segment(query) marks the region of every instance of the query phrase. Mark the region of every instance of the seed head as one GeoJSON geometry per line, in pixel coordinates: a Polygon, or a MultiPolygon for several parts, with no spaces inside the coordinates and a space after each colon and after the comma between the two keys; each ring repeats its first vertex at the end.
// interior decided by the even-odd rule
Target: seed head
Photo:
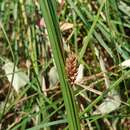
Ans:
{"type": "Polygon", "coordinates": [[[72,54],[69,54],[66,60],[66,71],[68,76],[69,82],[70,80],[71,85],[73,85],[76,79],[77,73],[77,59],[75,54],[74,53],[70,53],[72,54]]]}

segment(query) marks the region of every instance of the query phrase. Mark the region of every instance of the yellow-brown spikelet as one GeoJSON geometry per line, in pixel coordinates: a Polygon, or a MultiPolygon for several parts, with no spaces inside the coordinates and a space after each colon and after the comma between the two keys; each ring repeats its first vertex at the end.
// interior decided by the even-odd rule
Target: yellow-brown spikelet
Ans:
{"type": "Polygon", "coordinates": [[[69,54],[66,60],[66,71],[68,76],[69,82],[70,80],[71,85],[73,85],[76,79],[77,73],[77,59],[75,54],[74,53],[70,53],[72,54],[69,54]]]}

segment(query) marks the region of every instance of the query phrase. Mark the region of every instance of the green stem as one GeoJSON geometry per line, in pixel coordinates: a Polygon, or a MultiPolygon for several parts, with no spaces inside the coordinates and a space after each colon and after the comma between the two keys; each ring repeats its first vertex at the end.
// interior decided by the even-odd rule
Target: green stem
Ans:
{"type": "Polygon", "coordinates": [[[57,68],[58,74],[60,78],[59,78],[61,85],[61,89],[63,96],[64,101],[67,114],[67,119],[69,127],[70,130],[80,130],[80,122],[78,113],[75,101],[74,102],[74,97],[73,92],[70,85],[69,84],[67,80],[67,77],[65,73],[64,57],[63,50],[63,44],[59,27],[58,20],[55,9],[54,8],[53,0],[40,0],[41,9],[43,14],[47,29],[50,42],[51,43],[52,51],[54,58],[55,63],[57,68]]]}

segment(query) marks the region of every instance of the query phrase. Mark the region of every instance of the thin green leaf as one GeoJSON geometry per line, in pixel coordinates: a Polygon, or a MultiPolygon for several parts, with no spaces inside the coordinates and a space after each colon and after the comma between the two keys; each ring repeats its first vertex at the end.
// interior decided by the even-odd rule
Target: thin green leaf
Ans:
{"type": "Polygon", "coordinates": [[[51,44],[52,50],[52,52],[54,56],[55,63],[57,68],[58,74],[60,78],[61,88],[64,100],[65,106],[67,112],[67,116],[69,127],[70,130],[80,130],[80,122],[79,118],[78,113],[74,99],[74,96],[71,87],[68,83],[67,78],[65,74],[64,56],[63,51],[62,44],[62,40],[60,31],[58,23],[58,19],[56,15],[56,11],[54,9],[52,0],[40,0],[41,9],[43,14],[47,29],[49,38],[51,44]]]}

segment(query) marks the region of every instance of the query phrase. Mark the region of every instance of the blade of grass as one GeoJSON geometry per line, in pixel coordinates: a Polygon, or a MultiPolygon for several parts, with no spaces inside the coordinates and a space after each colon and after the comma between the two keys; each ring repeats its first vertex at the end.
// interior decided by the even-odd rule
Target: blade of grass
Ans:
{"type": "Polygon", "coordinates": [[[47,29],[49,38],[51,44],[52,50],[52,52],[54,56],[55,63],[57,68],[58,74],[60,78],[61,88],[65,105],[66,110],[67,114],[67,120],[69,125],[69,129],[72,130],[80,130],[80,122],[77,109],[76,104],[74,100],[74,96],[70,85],[68,84],[66,75],[65,74],[64,55],[63,57],[62,41],[60,31],[58,23],[58,21],[55,10],[54,9],[52,0],[40,0],[41,9],[43,14],[47,29]]]}
{"type": "Polygon", "coordinates": [[[12,47],[11,48],[11,44],[9,40],[5,30],[1,21],[0,22],[0,28],[2,31],[7,41],[8,45],[9,46],[12,57],[13,61],[15,61],[15,58],[12,47]]]}
{"type": "MultiPolygon", "coordinates": [[[[88,31],[88,35],[84,38],[83,45],[82,49],[81,49],[79,57],[79,61],[81,62],[81,60],[85,52],[89,42],[92,37],[92,32],[93,34],[96,38],[98,37],[96,37],[97,31],[95,29],[96,24],[99,25],[96,23],[101,21],[98,21],[99,17],[99,16],[106,1],[104,0],[101,2],[101,5],[96,16],[95,17],[93,23],[91,27],[90,26],[86,21],[87,20],[84,16],[80,10],[81,9],[78,9],[72,0],[67,0],[72,9],[74,9],[74,10],[76,13],[80,18],[86,27],[87,28],[86,31],[87,31],[89,27],[91,29],[88,31]]],[[[102,46],[103,46],[112,58],[114,59],[114,55],[107,45],[106,46],[105,42],[100,41],[102,40],[97,39],[102,46]]],[[[92,17],[90,13],[89,12],[87,13],[89,16],[88,15],[89,19],[92,19],[92,17]]]]}
{"type": "MultiPolygon", "coordinates": [[[[38,125],[32,128],[26,129],[29,130],[37,130],[42,128],[51,126],[56,125],[62,124],[66,123],[66,120],[57,120],[59,121],[55,121],[44,124],[38,125]]],[[[70,130],[71,130],[71,129],[70,128],[70,130]]]]}
{"type": "Polygon", "coordinates": [[[87,111],[88,113],[95,104],[96,106],[96,102],[97,103],[104,98],[105,95],[110,91],[119,85],[119,83],[121,83],[124,79],[126,77],[130,74],[130,71],[127,71],[127,72],[123,74],[120,78],[111,85],[109,87],[103,94],[99,96],[89,105],[88,106],[81,114],[80,112],[80,116],[83,116],[87,111]]]}
{"type": "Polygon", "coordinates": [[[92,25],[90,29],[86,38],[86,42],[83,46],[80,52],[79,56],[79,60],[82,58],[86,50],[88,44],[90,40],[95,27],[97,22],[98,22],[99,17],[105,2],[107,1],[105,0],[103,0],[101,5],[95,18],[95,20],[94,20],[92,25]]]}

